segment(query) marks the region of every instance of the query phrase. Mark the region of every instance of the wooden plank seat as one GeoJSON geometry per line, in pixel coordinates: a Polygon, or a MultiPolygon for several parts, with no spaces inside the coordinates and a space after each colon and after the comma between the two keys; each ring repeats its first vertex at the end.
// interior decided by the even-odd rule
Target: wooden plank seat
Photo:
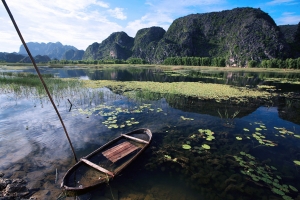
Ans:
{"type": "Polygon", "coordinates": [[[149,144],[149,142],[135,137],[130,136],[123,134],[120,135],[122,136],[135,141],[137,142],[146,143],[144,144],[149,144]]]}
{"type": "Polygon", "coordinates": [[[139,148],[139,147],[136,146],[132,144],[127,141],[124,142],[119,144],[111,148],[106,150],[107,151],[102,152],[103,155],[112,162],[115,163],[115,162],[129,154],[139,148]]]}
{"type": "Polygon", "coordinates": [[[98,165],[97,165],[94,163],[86,159],[83,158],[79,159],[88,165],[96,169],[109,175],[113,177],[114,177],[114,174],[113,173],[109,171],[104,168],[103,168],[98,165]]]}

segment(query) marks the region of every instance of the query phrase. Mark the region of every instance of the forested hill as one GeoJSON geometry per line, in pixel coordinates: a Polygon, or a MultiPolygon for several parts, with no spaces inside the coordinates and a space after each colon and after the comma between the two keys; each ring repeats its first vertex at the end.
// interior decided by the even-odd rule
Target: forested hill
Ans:
{"type": "Polygon", "coordinates": [[[262,61],[262,59],[283,58],[292,57],[291,49],[280,29],[269,15],[260,9],[250,8],[235,8],[237,9],[200,14],[193,14],[179,18],[174,21],[166,32],[161,27],[153,27],[140,30],[134,38],[129,37],[126,33],[122,32],[114,33],[101,43],[95,43],[89,46],[85,52],[83,59],[93,59],[97,60],[110,58],[125,59],[132,57],[142,58],[151,63],[161,63],[165,58],[178,56],[213,57],[223,57],[229,62],[242,64],[250,60],[262,61]],[[120,41],[115,38],[122,38],[120,41]]]}

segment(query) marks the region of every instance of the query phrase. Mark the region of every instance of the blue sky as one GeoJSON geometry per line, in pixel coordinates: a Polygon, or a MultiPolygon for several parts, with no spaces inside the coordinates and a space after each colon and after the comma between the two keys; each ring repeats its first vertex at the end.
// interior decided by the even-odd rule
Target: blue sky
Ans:
{"type": "MultiPolygon", "coordinates": [[[[210,12],[228,10],[238,7],[248,7],[259,8],[270,15],[275,21],[277,25],[296,24],[300,23],[300,0],[199,0],[126,0],[100,0],[28,0],[24,1],[16,0],[5,0],[14,16],[26,42],[55,42],[59,41],[65,45],[72,45],[79,49],[85,50],[88,46],[94,42],[101,42],[108,37],[111,33],[119,31],[124,31],[133,38],[139,29],[154,26],[159,26],[167,30],[171,23],[178,18],[189,14],[210,12]]],[[[1,2],[0,11],[0,52],[18,52],[21,43],[1,2]]]]}

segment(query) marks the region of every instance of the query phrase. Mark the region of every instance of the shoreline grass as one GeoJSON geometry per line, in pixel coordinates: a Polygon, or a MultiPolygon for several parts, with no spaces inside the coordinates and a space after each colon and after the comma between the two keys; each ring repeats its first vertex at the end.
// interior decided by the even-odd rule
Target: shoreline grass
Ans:
{"type": "MultiPolygon", "coordinates": [[[[143,65],[139,64],[89,64],[91,65],[83,64],[64,64],[66,65],[58,64],[39,64],[39,66],[44,66],[52,68],[92,68],[90,69],[97,68],[149,68],[165,70],[174,70],[172,71],[181,70],[191,70],[210,71],[214,71],[219,72],[217,71],[240,72],[261,72],[284,73],[300,73],[300,69],[293,69],[271,68],[257,68],[229,67],[223,67],[201,66],[183,66],[175,65],[177,66],[169,65],[161,65],[147,64],[143,65]]],[[[10,63],[6,63],[8,64],[2,63],[4,64],[0,65],[0,69],[17,69],[28,68],[32,67],[32,64],[10,63]]]]}

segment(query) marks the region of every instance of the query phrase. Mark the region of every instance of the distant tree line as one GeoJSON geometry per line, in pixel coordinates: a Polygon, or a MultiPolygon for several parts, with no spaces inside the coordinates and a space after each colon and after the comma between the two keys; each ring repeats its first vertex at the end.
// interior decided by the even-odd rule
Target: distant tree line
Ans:
{"type": "Polygon", "coordinates": [[[210,66],[225,67],[226,65],[226,59],[221,57],[213,57],[215,58],[207,57],[169,57],[164,60],[163,64],[168,65],[176,65],[195,66],[210,66]]]}
{"type": "MultiPolygon", "coordinates": [[[[175,65],[196,66],[210,66],[225,67],[226,65],[226,59],[222,57],[217,57],[213,58],[209,57],[169,57],[164,60],[163,64],[168,65],[175,65]]],[[[300,69],[300,57],[296,59],[289,58],[284,60],[280,59],[277,59],[263,60],[260,62],[254,60],[248,61],[246,65],[251,68],[255,67],[264,68],[273,68],[294,69],[300,69]]]]}
{"type": "Polygon", "coordinates": [[[91,60],[59,60],[55,59],[48,62],[50,64],[96,64],[94,65],[99,64],[144,64],[148,63],[144,60],[140,58],[130,58],[126,60],[115,59],[111,59],[91,60]]]}
{"type": "Polygon", "coordinates": [[[262,60],[259,64],[257,61],[253,61],[253,60],[248,62],[248,67],[252,67],[269,68],[275,68],[292,69],[300,69],[300,58],[295,59],[289,58],[285,60],[279,59],[262,60]]]}
{"type": "MultiPolygon", "coordinates": [[[[164,60],[163,65],[173,65],[196,66],[210,66],[225,67],[227,63],[225,58],[221,57],[214,57],[216,58],[210,57],[169,57],[164,60]]],[[[245,66],[252,68],[256,67],[261,68],[272,68],[295,69],[300,69],[300,57],[295,59],[289,58],[284,60],[280,59],[275,59],[263,60],[260,62],[253,60],[248,61],[245,66]]],[[[75,61],[71,60],[59,60],[55,59],[48,62],[48,64],[64,64],[62,65],[69,64],[96,64],[94,65],[101,64],[147,64],[147,62],[140,58],[130,58],[126,60],[114,59],[106,60],[108,59],[94,60],[79,60],[75,61]]],[[[0,64],[1,62],[3,60],[0,60],[0,64]]]]}

